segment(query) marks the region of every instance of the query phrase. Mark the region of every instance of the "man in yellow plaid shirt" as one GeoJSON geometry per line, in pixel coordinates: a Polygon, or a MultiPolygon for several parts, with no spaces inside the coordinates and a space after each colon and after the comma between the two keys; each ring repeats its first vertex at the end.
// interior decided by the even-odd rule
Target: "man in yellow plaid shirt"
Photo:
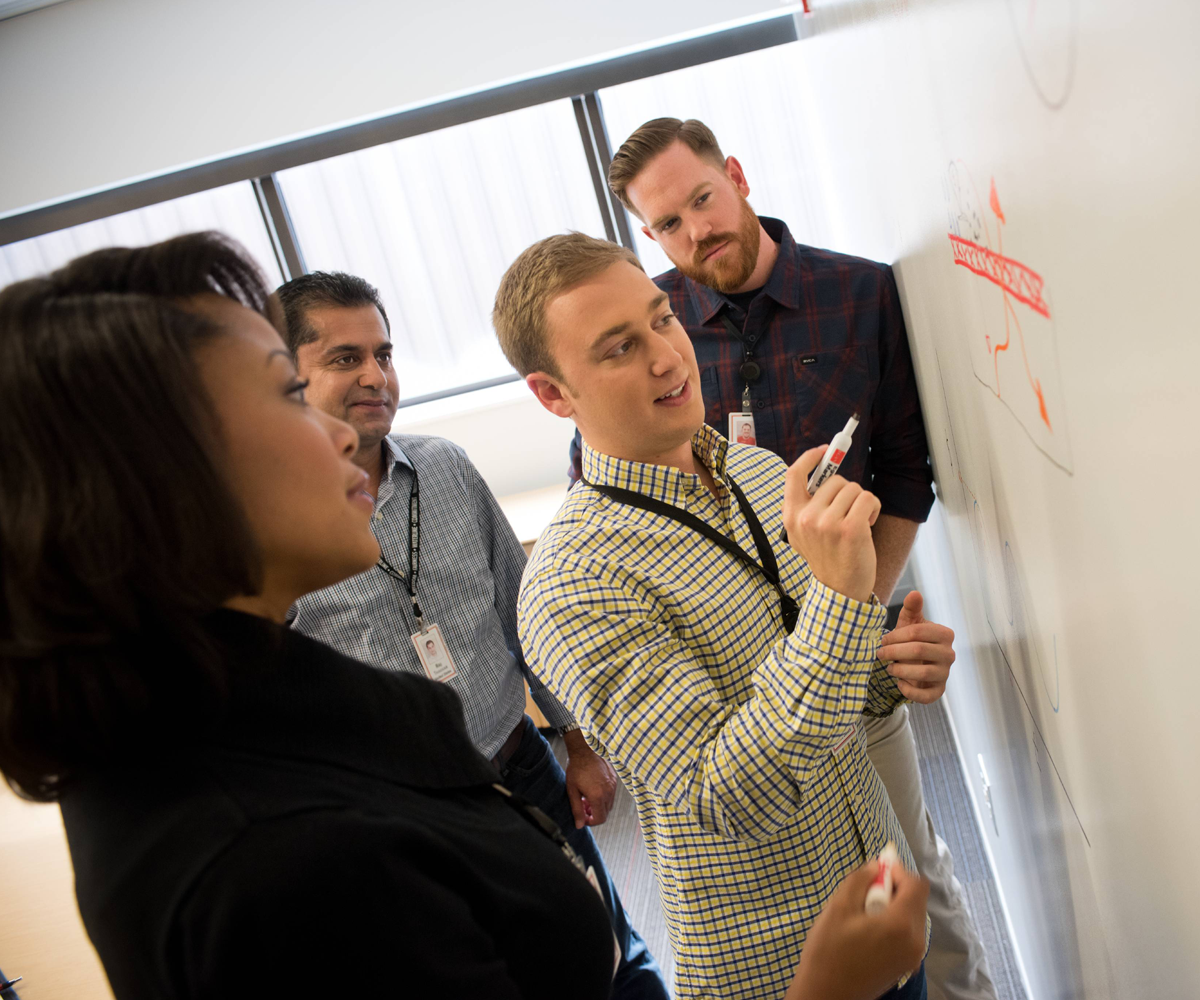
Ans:
{"type": "MultiPolygon", "coordinates": [[[[870,528],[881,507],[873,495],[835,475],[810,498],[805,484],[824,449],[806,451],[790,469],[773,452],[728,442],[705,423],[696,360],[686,333],[631,251],[578,233],[548,238],[527,249],[507,271],[497,294],[494,322],[505,354],[549,411],[575,420],[584,440],[583,483],[569,495],[527,566],[518,607],[520,637],[530,667],[572,711],[598,752],[609,758],[635,800],[674,946],[678,998],[783,998],[808,930],[841,878],[895,840],[905,866],[915,867],[884,789],[866,754],[860,714],[887,715],[906,698],[927,703],[941,696],[953,657],[951,631],[922,619],[920,594],[909,595],[898,629],[883,637],[885,610],[871,595],[876,566],[870,528]]],[[[891,1000],[917,1000],[926,994],[923,968],[884,995],[891,1000]]]]}

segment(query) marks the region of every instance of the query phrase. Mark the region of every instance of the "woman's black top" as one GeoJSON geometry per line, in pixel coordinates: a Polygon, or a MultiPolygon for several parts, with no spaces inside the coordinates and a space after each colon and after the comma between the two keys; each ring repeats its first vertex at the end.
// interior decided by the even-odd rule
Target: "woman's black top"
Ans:
{"type": "Polygon", "coordinates": [[[594,890],[554,843],[492,787],[498,776],[468,741],[457,698],[450,689],[419,677],[378,671],[262,619],[223,610],[211,619],[212,630],[228,653],[232,685],[228,712],[210,732],[146,751],[142,760],[79,776],[62,800],[82,917],[118,1000],[343,995],[448,998],[608,998],[613,966],[613,939],[606,911],[594,890]]]}

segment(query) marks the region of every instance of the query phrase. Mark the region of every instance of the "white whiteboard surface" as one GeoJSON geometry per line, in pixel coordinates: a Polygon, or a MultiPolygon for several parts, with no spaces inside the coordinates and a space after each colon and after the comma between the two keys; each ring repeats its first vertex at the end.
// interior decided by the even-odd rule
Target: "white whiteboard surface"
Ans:
{"type": "Polygon", "coordinates": [[[825,225],[796,238],[896,262],[941,499],[918,542],[918,565],[932,613],[956,629],[959,654],[948,697],[1034,999],[1200,997],[1200,866],[1196,863],[1200,818],[1200,670],[1196,662],[1198,434],[1195,380],[1200,367],[1196,234],[1200,218],[1200,11],[1194,3],[1060,0],[883,0],[817,4],[806,39],[789,47],[783,85],[798,90],[807,182],[820,190],[825,225]],[[975,761],[983,754],[996,816],[991,823],[975,761]]]}

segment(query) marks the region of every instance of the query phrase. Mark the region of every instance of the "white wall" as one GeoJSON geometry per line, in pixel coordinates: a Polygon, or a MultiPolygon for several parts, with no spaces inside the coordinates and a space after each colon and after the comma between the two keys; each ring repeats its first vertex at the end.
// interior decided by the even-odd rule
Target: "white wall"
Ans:
{"type": "Polygon", "coordinates": [[[568,448],[575,428],[573,424],[546,411],[523,382],[513,382],[463,396],[400,409],[393,424],[393,432],[434,435],[449,439],[462,447],[498,498],[567,482],[568,448]]]}
{"type": "Polygon", "coordinates": [[[0,22],[0,216],[31,206],[359,119],[746,16],[780,9],[777,0],[607,0],[603,3],[555,0],[440,0],[420,4],[404,0],[75,0],[0,22]]]}

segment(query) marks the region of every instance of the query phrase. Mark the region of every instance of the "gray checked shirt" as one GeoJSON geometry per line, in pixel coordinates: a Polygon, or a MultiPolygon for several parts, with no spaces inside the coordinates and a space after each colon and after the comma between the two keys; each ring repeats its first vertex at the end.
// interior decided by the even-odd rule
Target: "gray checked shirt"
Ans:
{"type": "MultiPolygon", "coordinates": [[[[384,440],[385,467],[375,507],[373,528],[387,561],[406,578],[409,573],[409,503],[415,468],[420,487],[420,553],[417,594],[426,626],[438,624],[458,673],[447,682],[461,698],[469,736],[484,757],[492,758],[524,714],[524,681],[528,681],[535,701],[551,726],[573,725],[572,716],[526,668],[517,636],[516,603],[526,556],[490,490],[460,447],[437,437],[392,434],[384,440]]],[[[292,627],[370,665],[425,675],[410,638],[417,628],[406,586],[375,567],[368,571],[301,598],[288,613],[292,627]]]]}

